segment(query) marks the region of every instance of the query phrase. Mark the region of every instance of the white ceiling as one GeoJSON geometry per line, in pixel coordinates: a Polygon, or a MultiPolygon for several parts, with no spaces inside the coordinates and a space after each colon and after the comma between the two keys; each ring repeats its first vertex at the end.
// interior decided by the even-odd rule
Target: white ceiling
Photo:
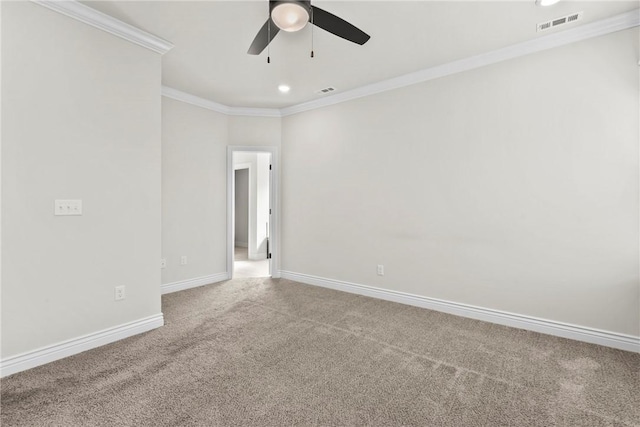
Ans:
{"type": "Polygon", "coordinates": [[[310,58],[311,42],[311,25],[296,33],[280,32],[270,46],[271,64],[266,63],[266,49],[261,56],[248,55],[246,51],[268,15],[268,1],[175,1],[87,1],[88,5],[132,25],[170,41],[176,46],[162,58],[163,85],[230,106],[280,108],[319,98],[315,91],[328,86],[335,86],[339,92],[514,44],[602,19],[637,8],[640,1],[564,1],[550,7],[537,7],[534,0],[518,1],[342,1],[313,0],[313,4],[337,15],[360,28],[371,36],[369,42],[360,47],[317,28],[313,29],[315,58],[310,58]],[[584,11],[583,21],[536,34],[536,23],[579,11],[584,11]],[[288,94],[279,93],[277,86],[284,83],[292,87],[288,94]]]}

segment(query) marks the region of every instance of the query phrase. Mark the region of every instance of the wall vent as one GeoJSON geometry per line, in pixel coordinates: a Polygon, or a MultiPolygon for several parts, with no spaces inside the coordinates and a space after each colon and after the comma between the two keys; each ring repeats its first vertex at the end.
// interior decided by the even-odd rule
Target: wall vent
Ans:
{"type": "Polygon", "coordinates": [[[537,32],[545,31],[565,24],[570,23],[576,22],[582,19],[583,12],[578,12],[572,14],[557,18],[552,20],[537,24],[537,32]]]}
{"type": "Polygon", "coordinates": [[[318,94],[327,94],[332,92],[336,90],[336,88],[334,87],[328,87],[321,89],[315,92],[318,94]]]}

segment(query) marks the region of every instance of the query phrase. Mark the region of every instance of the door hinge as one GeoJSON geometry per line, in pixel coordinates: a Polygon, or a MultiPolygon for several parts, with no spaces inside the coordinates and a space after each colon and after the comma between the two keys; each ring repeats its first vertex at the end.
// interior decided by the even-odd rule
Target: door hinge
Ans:
{"type": "Polygon", "coordinates": [[[271,163],[269,166],[269,170],[272,170],[272,166],[271,163]]]}
{"type": "Polygon", "coordinates": [[[270,216],[272,212],[270,208],[269,211],[270,216]]]}
{"type": "Polygon", "coordinates": [[[267,256],[267,259],[271,259],[272,258],[272,254],[270,252],[267,256]]]}

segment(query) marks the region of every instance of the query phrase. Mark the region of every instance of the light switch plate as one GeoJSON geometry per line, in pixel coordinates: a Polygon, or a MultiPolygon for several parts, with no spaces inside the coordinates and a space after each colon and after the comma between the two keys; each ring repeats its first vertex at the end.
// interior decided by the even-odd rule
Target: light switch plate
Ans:
{"type": "Polygon", "coordinates": [[[82,200],[55,200],[54,215],[58,216],[77,215],[82,215],[82,200]]]}

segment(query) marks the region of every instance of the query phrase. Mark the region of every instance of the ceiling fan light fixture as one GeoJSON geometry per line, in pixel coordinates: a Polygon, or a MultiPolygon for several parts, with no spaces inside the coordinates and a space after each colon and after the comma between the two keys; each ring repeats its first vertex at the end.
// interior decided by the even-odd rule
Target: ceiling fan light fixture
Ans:
{"type": "Polygon", "coordinates": [[[283,31],[292,32],[298,31],[305,27],[309,19],[309,13],[306,8],[299,4],[286,2],[279,4],[271,10],[271,17],[275,24],[283,31]]]}
{"type": "Polygon", "coordinates": [[[536,0],[536,4],[539,6],[550,6],[555,4],[559,2],[559,0],[536,0]]]}
{"type": "MultiPolygon", "coordinates": [[[[268,0],[269,16],[256,35],[247,52],[251,55],[259,55],[268,48],[273,39],[281,31],[292,32],[301,30],[309,23],[314,27],[322,29],[345,40],[362,46],[369,40],[370,36],[352,24],[337,16],[311,4],[311,0],[268,0]]],[[[313,32],[311,32],[311,57],[313,57],[313,32]]],[[[270,62],[269,54],[267,54],[267,62],[270,62]]]]}

